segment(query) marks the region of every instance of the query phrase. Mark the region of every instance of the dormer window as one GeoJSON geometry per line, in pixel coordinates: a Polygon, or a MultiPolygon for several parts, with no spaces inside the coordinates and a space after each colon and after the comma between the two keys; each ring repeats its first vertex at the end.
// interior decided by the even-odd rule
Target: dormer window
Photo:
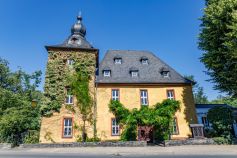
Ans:
{"type": "Polygon", "coordinates": [[[114,61],[115,64],[122,64],[122,58],[115,58],[114,61]]]}
{"type": "Polygon", "coordinates": [[[168,78],[170,76],[169,71],[170,70],[166,67],[162,67],[160,70],[161,75],[165,78],[168,78]]]}
{"type": "Polygon", "coordinates": [[[138,77],[138,71],[131,71],[131,76],[134,77],[138,77]]]}
{"type": "Polygon", "coordinates": [[[141,60],[142,64],[148,64],[148,59],[143,59],[141,60]]]}
{"type": "Polygon", "coordinates": [[[169,77],[169,73],[170,72],[166,71],[162,73],[163,77],[168,78],[169,77]]]}
{"type": "Polygon", "coordinates": [[[133,67],[129,69],[131,70],[130,71],[131,77],[138,77],[139,73],[138,75],[138,69],[134,67],[133,67]]]}
{"type": "Polygon", "coordinates": [[[104,70],[103,73],[104,77],[110,77],[111,75],[111,70],[104,70]]]}
{"type": "Polygon", "coordinates": [[[148,58],[144,56],[140,58],[142,59],[140,60],[141,62],[141,64],[148,65],[148,58]]]}

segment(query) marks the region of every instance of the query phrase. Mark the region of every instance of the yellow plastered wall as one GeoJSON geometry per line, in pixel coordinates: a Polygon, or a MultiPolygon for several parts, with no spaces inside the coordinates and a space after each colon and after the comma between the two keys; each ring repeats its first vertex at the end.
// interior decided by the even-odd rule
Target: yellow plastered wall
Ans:
{"type": "MultiPolygon", "coordinates": [[[[76,125],[81,127],[83,123],[81,117],[80,113],[78,110],[74,113],[67,109],[65,104],[62,104],[62,106],[59,113],[55,112],[54,112],[52,116],[48,117],[42,117],[41,121],[40,138],[40,143],[50,143],[57,142],[55,143],[64,142],[75,142],[77,138],[77,137],[82,135],[80,129],[76,129],[75,126],[76,125]],[[68,138],[63,137],[63,119],[66,118],[72,118],[73,128],[72,137],[68,138]]],[[[78,59],[79,60],[84,60],[91,59],[91,60],[96,62],[97,61],[96,56],[96,50],[90,52],[83,50],[72,51],[66,50],[56,49],[54,50],[50,50],[50,52],[54,53],[54,54],[53,58],[48,57],[48,62],[58,59],[63,60],[70,59],[73,57],[78,59]]],[[[93,99],[95,95],[95,76],[91,76],[91,80],[89,84],[90,92],[93,99]]],[[[93,137],[93,125],[86,124],[86,128],[88,136],[89,138],[93,137]]],[[[93,67],[91,67],[93,74],[95,74],[96,67],[96,63],[93,67]]],[[[74,104],[75,106],[76,102],[76,99],[74,96],[74,104]]],[[[73,105],[69,105],[69,106],[73,106],[73,105]]]]}
{"type": "Polygon", "coordinates": [[[116,140],[120,138],[119,136],[111,136],[111,118],[114,118],[113,114],[109,110],[108,105],[111,99],[111,93],[112,89],[119,89],[120,97],[120,101],[123,105],[129,109],[137,108],[141,108],[140,99],[140,90],[145,89],[148,91],[148,102],[150,107],[158,102],[162,102],[165,99],[167,99],[167,90],[173,89],[175,93],[175,99],[181,101],[181,109],[175,115],[178,121],[179,135],[172,135],[172,139],[180,139],[187,138],[191,136],[191,132],[189,126],[190,123],[197,123],[195,108],[191,85],[169,85],[171,86],[163,85],[151,85],[147,86],[147,85],[142,86],[142,85],[137,86],[131,85],[110,85],[99,85],[97,88],[97,133],[99,137],[103,140],[116,140]]]}
{"type": "MultiPolygon", "coordinates": [[[[40,143],[52,143],[57,142],[55,143],[66,142],[75,142],[78,136],[81,136],[81,134],[80,130],[76,129],[75,126],[81,126],[82,124],[81,118],[80,115],[73,113],[64,106],[66,105],[63,105],[60,111],[60,113],[56,113],[56,112],[50,117],[42,117],[41,124],[40,139],[40,143]],[[63,137],[63,122],[64,118],[72,118],[72,127],[73,125],[72,137],[67,138],[63,137]]],[[[93,136],[93,130],[92,126],[88,125],[86,127],[88,134],[89,138],[93,136]]]]}

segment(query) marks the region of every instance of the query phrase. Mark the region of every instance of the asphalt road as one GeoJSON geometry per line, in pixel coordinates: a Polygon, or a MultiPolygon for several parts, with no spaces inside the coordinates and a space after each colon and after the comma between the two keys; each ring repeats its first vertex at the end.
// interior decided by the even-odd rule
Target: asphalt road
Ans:
{"type": "Polygon", "coordinates": [[[17,148],[9,150],[0,149],[0,158],[136,158],[134,157],[141,158],[237,158],[237,146],[234,145],[230,146],[213,146],[209,145],[207,146],[187,146],[165,147],[99,147],[65,148],[47,148],[43,149],[35,148],[29,149],[17,148]]]}
{"type": "Polygon", "coordinates": [[[145,156],[137,155],[139,156],[133,155],[125,155],[127,156],[119,155],[86,155],[62,154],[53,154],[55,155],[47,154],[41,154],[37,153],[39,154],[6,154],[0,155],[0,158],[96,158],[94,157],[99,158],[236,158],[237,156],[223,155],[219,156],[215,155],[189,155],[191,156],[185,155],[143,155],[145,156]]]}
{"type": "Polygon", "coordinates": [[[0,155],[0,158],[96,158],[94,157],[99,158],[236,158],[237,156],[233,156],[223,155],[219,156],[211,155],[212,156],[204,155],[190,155],[192,156],[184,155],[143,155],[145,156],[138,155],[140,156],[132,155],[125,155],[127,156],[119,155],[85,155],[59,154],[53,154],[55,155],[49,154],[39,154],[41,153],[35,154],[14,154],[8,153],[10,154],[6,154],[0,155]]]}

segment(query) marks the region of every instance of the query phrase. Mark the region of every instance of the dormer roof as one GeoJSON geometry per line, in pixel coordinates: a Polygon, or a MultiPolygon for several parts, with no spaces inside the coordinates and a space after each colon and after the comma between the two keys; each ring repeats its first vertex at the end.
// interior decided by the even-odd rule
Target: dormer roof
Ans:
{"type": "Polygon", "coordinates": [[[159,58],[152,53],[148,51],[142,51],[120,50],[109,50],[105,55],[102,61],[99,66],[99,74],[97,77],[97,83],[126,83],[133,84],[131,83],[142,84],[161,83],[174,84],[189,84],[193,83],[191,81],[186,79],[159,58]],[[107,78],[103,77],[103,73],[102,71],[108,66],[113,74],[110,78],[107,78]],[[114,65],[114,58],[116,57],[120,57],[123,59],[123,63],[118,65],[114,65]],[[139,76],[135,78],[131,78],[130,73],[131,70],[134,70],[139,71],[139,76]],[[169,71],[169,76],[168,78],[164,78],[160,72],[162,70],[169,71]],[[149,59],[149,65],[147,65],[141,64],[141,58],[145,58],[149,59]]]}

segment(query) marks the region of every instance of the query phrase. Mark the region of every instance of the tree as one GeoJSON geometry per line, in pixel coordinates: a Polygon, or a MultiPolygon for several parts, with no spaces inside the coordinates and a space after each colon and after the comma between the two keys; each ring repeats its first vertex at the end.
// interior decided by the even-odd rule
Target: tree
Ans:
{"type": "Polygon", "coordinates": [[[231,108],[230,107],[218,106],[213,108],[208,111],[207,117],[211,124],[214,131],[216,132],[217,136],[228,138],[230,141],[232,137],[232,132],[233,117],[232,113],[233,113],[231,108]]]}
{"type": "Polygon", "coordinates": [[[42,97],[42,93],[36,89],[40,82],[41,71],[37,71],[30,75],[21,70],[21,69],[15,72],[11,72],[8,65],[7,61],[0,58],[0,142],[7,142],[12,143],[16,145],[23,141],[24,137],[24,133],[28,132],[28,130],[39,130],[40,126],[40,115],[39,111],[40,105],[39,103],[37,107],[32,107],[32,100],[36,99],[40,102],[42,97]]]}
{"type": "Polygon", "coordinates": [[[205,95],[203,87],[199,86],[199,85],[195,80],[193,75],[189,75],[191,76],[186,76],[184,77],[190,80],[194,82],[192,83],[196,83],[193,85],[193,92],[194,100],[196,104],[205,104],[209,102],[207,96],[205,95]]]}
{"type": "Polygon", "coordinates": [[[213,100],[209,103],[216,104],[226,104],[230,106],[237,107],[237,99],[229,96],[224,96],[220,95],[215,99],[213,100]]]}
{"type": "Polygon", "coordinates": [[[89,68],[90,68],[90,63],[87,63],[85,60],[85,63],[81,62],[76,62],[74,65],[74,71],[72,71],[72,75],[71,73],[68,78],[69,80],[69,86],[72,92],[72,93],[76,98],[77,103],[76,104],[76,109],[71,109],[75,111],[78,109],[79,111],[79,117],[80,115],[83,122],[82,129],[82,141],[85,142],[87,138],[86,126],[86,122],[88,122],[90,124],[94,123],[93,122],[92,118],[93,116],[92,110],[93,106],[93,100],[92,95],[90,92],[89,83],[91,79],[91,75],[92,73],[89,68]]]}
{"type": "Polygon", "coordinates": [[[210,80],[215,84],[214,88],[219,90],[222,92],[226,92],[233,97],[237,97],[237,86],[236,82],[237,76],[237,19],[237,0],[206,0],[206,7],[204,10],[204,14],[200,21],[202,21],[201,28],[201,32],[199,36],[199,48],[204,51],[203,56],[202,54],[201,60],[204,64],[207,69],[207,74],[210,75],[210,80]]]}

